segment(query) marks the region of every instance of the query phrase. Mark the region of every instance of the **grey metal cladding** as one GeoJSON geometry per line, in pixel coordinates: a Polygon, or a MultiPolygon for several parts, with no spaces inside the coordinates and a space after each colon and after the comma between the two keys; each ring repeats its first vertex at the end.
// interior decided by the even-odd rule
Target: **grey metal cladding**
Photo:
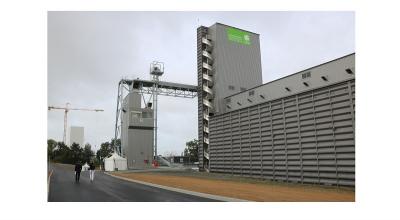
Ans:
{"type": "Polygon", "coordinates": [[[355,55],[354,53],[307,69],[296,73],[267,83],[254,88],[247,88],[255,94],[250,97],[248,92],[241,92],[225,98],[225,102],[229,99],[231,103],[229,109],[226,109],[227,112],[254,105],[259,103],[276,99],[290,95],[314,89],[347,80],[355,78],[355,70],[352,75],[345,71],[349,68],[354,70],[355,65],[355,55]],[[305,74],[306,77],[302,76],[305,74]],[[239,101],[240,105],[237,104],[239,101]]]}
{"type": "Polygon", "coordinates": [[[213,54],[214,61],[213,65],[215,74],[214,80],[215,84],[214,88],[215,96],[214,103],[216,110],[216,114],[224,112],[223,98],[238,92],[241,87],[247,88],[251,88],[262,84],[261,54],[260,49],[259,35],[249,32],[247,32],[250,38],[250,45],[246,45],[228,40],[227,31],[228,26],[217,23],[210,27],[209,30],[211,37],[214,43],[213,54]],[[228,85],[233,85],[236,90],[230,90],[228,85]]]}
{"type": "Polygon", "coordinates": [[[347,186],[355,186],[355,78],[350,80],[287,96],[211,117],[210,122],[210,172],[235,174],[250,177],[280,181],[347,186]]]}
{"type": "Polygon", "coordinates": [[[205,34],[210,37],[213,44],[211,55],[212,59],[213,97],[214,114],[209,114],[208,124],[204,124],[203,115],[203,101],[204,93],[199,92],[199,154],[200,168],[209,162],[209,172],[226,173],[270,180],[335,185],[355,186],[355,60],[354,54],[337,59],[262,85],[261,61],[259,35],[245,31],[250,38],[250,44],[228,39],[227,30],[230,26],[217,23],[208,28],[202,26],[198,30],[198,67],[199,91],[203,87],[202,70],[201,37],[205,34]],[[203,157],[204,149],[208,149],[209,160],[203,157]],[[209,130],[207,134],[202,131],[206,126],[209,130]],[[209,145],[203,144],[209,141],[209,145]],[[202,141],[207,137],[207,141],[202,141]]]}
{"type": "Polygon", "coordinates": [[[126,110],[122,113],[121,134],[121,140],[123,153],[127,160],[128,169],[146,168],[150,168],[153,157],[154,126],[153,109],[141,108],[141,96],[138,90],[134,90],[125,97],[123,104],[123,109],[126,110]]]}

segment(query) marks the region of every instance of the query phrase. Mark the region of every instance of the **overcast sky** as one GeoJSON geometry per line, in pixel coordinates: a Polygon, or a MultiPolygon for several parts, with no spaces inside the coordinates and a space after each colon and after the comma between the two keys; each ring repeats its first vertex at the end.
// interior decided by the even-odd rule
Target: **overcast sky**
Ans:
{"type": "MultiPolygon", "coordinates": [[[[68,125],[85,127],[85,141],[98,149],[100,144],[111,139],[114,135],[115,114],[118,83],[121,77],[149,79],[149,64],[155,60],[165,62],[165,73],[160,80],[196,85],[197,79],[196,28],[201,25],[208,26],[218,22],[233,26],[260,34],[263,77],[264,83],[348,54],[355,52],[355,29],[354,12],[48,12],[48,105],[63,106],[70,101],[71,107],[84,108],[102,108],[105,112],[94,112],[72,111],[68,114],[68,125]]],[[[170,151],[180,154],[183,150],[186,142],[197,137],[197,98],[189,99],[159,96],[158,152],[162,154],[170,151]]],[[[64,111],[48,111],[48,137],[62,142],[64,111]]]]}

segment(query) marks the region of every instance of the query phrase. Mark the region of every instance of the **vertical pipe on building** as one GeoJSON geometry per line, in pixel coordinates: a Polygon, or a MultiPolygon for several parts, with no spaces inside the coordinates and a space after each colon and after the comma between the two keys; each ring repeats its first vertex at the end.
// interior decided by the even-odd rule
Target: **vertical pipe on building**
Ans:
{"type": "Polygon", "coordinates": [[[336,185],[339,186],[338,166],[337,161],[336,141],[335,127],[334,122],[333,110],[332,97],[332,92],[330,88],[329,93],[329,97],[330,113],[330,117],[332,129],[333,146],[335,158],[335,165],[336,185]]]}
{"type": "Polygon", "coordinates": [[[284,137],[285,151],[285,155],[286,173],[286,182],[290,181],[289,180],[289,176],[288,159],[287,139],[286,126],[285,108],[285,99],[282,99],[282,109],[283,127],[284,137]]]}
{"type": "MultiPolygon", "coordinates": [[[[114,145],[115,145],[116,141],[118,137],[118,125],[120,112],[120,108],[122,108],[122,103],[120,107],[120,99],[122,99],[121,95],[120,97],[121,89],[121,87],[122,79],[118,84],[117,102],[116,117],[115,126],[114,145]]],[[[115,146],[113,146],[114,150],[114,151],[118,151],[116,146],[115,146]]],[[[121,154],[121,147],[120,145],[119,154],[121,154]]]]}
{"type": "Polygon", "coordinates": [[[316,112],[315,103],[315,96],[314,98],[315,91],[312,91],[312,97],[313,115],[314,129],[315,135],[314,133],[315,140],[316,158],[317,166],[318,184],[320,184],[320,176],[319,161],[318,144],[317,132],[317,128],[315,110],[316,112]]]}
{"type": "Polygon", "coordinates": [[[299,154],[300,160],[300,167],[301,183],[305,182],[304,181],[303,164],[303,151],[302,146],[301,133],[300,118],[299,101],[299,95],[296,95],[296,102],[297,114],[298,136],[298,140],[300,151],[300,156],[299,154]]]}
{"type": "Polygon", "coordinates": [[[257,110],[258,114],[259,129],[258,127],[259,131],[259,140],[260,156],[261,154],[260,159],[260,166],[261,164],[260,170],[261,168],[260,172],[260,176],[262,180],[264,179],[263,170],[263,151],[262,140],[261,123],[261,111],[260,109],[261,107],[259,103],[257,110]]]}
{"type": "Polygon", "coordinates": [[[233,127],[232,126],[233,122],[232,121],[232,112],[229,112],[230,130],[230,163],[231,173],[233,176],[233,143],[232,136],[233,138],[232,131],[233,127]]]}
{"type": "Polygon", "coordinates": [[[153,105],[154,105],[153,109],[154,127],[154,159],[157,160],[157,129],[158,131],[157,122],[157,116],[158,98],[157,100],[158,94],[158,76],[154,75],[153,76],[153,83],[154,81],[153,88],[153,105]]]}
{"type": "Polygon", "coordinates": [[[275,159],[274,142],[273,124],[272,109],[272,103],[270,100],[269,105],[270,123],[271,146],[271,150],[272,168],[272,180],[275,180],[275,159]]]}
{"type": "Polygon", "coordinates": [[[249,146],[250,156],[250,177],[252,177],[252,166],[253,168],[252,163],[253,163],[252,158],[252,148],[251,135],[250,130],[251,132],[251,125],[250,110],[250,106],[248,109],[248,124],[249,122],[248,127],[249,146]]]}

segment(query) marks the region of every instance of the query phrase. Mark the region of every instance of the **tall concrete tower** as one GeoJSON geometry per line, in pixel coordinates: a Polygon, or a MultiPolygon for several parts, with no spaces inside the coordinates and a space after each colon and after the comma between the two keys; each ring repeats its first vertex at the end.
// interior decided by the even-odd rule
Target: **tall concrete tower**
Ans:
{"type": "Polygon", "coordinates": [[[74,143],[80,144],[78,145],[83,148],[84,146],[84,127],[71,126],[70,129],[70,140],[69,144],[72,145],[74,143]]]}
{"type": "Polygon", "coordinates": [[[259,34],[254,33],[222,24],[217,23],[209,27],[200,26],[197,30],[197,48],[198,70],[198,84],[199,88],[198,99],[198,120],[199,144],[199,168],[208,171],[209,167],[209,121],[212,116],[225,112],[224,98],[231,95],[262,84],[261,56],[260,49],[259,34]]]}

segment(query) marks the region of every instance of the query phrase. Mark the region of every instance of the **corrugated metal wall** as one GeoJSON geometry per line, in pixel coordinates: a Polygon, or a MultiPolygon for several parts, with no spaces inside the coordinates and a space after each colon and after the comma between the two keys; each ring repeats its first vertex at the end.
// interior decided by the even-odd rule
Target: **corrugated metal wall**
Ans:
{"type": "Polygon", "coordinates": [[[223,99],[228,96],[241,91],[240,87],[247,89],[262,85],[262,78],[261,57],[259,35],[254,33],[248,32],[251,41],[251,45],[244,45],[234,42],[228,40],[227,31],[228,26],[218,23],[210,27],[211,38],[213,38],[214,46],[213,52],[214,62],[213,66],[215,70],[214,82],[215,84],[214,89],[215,97],[214,101],[215,109],[215,113],[223,113],[225,109],[223,99]],[[228,89],[230,85],[234,86],[233,90],[228,89]]]}
{"type": "Polygon", "coordinates": [[[355,186],[355,180],[355,89],[355,82],[354,79],[302,93],[263,103],[224,114],[213,116],[210,121],[210,172],[228,173],[273,180],[307,183],[340,185],[355,186]]]}

